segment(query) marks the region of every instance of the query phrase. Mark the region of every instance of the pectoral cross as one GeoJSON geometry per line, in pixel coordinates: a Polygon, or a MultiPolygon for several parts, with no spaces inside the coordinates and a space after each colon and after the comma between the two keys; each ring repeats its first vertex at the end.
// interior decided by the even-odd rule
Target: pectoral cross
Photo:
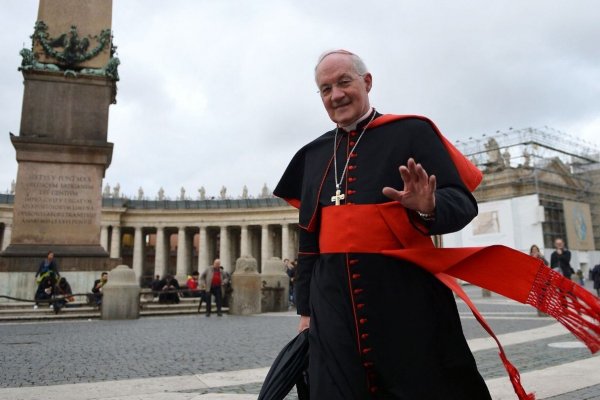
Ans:
{"type": "Polygon", "coordinates": [[[335,195],[331,197],[331,201],[336,203],[334,204],[337,206],[341,205],[340,204],[340,200],[344,200],[345,198],[345,194],[341,193],[341,190],[338,188],[335,195]]]}

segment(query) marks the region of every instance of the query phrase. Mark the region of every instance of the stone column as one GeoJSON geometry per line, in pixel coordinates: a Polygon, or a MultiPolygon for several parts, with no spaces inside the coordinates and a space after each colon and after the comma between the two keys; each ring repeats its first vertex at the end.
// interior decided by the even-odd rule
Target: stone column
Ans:
{"type": "Polygon", "coordinates": [[[167,268],[166,259],[166,255],[165,228],[163,227],[157,227],[156,239],[155,248],[155,266],[154,275],[159,275],[162,280],[166,274],[167,268]]]}
{"type": "Polygon", "coordinates": [[[208,243],[207,230],[205,226],[200,226],[199,236],[198,253],[198,270],[201,274],[203,270],[209,266],[210,262],[208,258],[208,243]]]}
{"type": "Polygon", "coordinates": [[[231,273],[233,270],[231,263],[230,251],[229,234],[228,236],[227,226],[224,225],[220,227],[220,237],[219,256],[221,263],[224,267],[227,272],[231,273]]]}
{"type": "Polygon", "coordinates": [[[242,225],[241,228],[240,249],[240,256],[243,257],[247,256],[251,256],[248,227],[247,225],[242,225]]]}
{"type": "Polygon", "coordinates": [[[282,247],[281,251],[282,259],[289,259],[290,257],[290,244],[289,229],[289,225],[285,223],[283,224],[282,225],[282,247]]]}
{"type": "Polygon", "coordinates": [[[268,225],[262,225],[261,230],[261,270],[262,272],[262,267],[270,256],[270,241],[268,225]]]}
{"type": "Polygon", "coordinates": [[[121,247],[121,230],[119,226],[113,226],[112,231],[111,239],[110,256],[112,258],[118,258],[120,257],[121,247]]]}
{"type": "Polygon", "coordinates": [[[106,225],[102,225],[101,230],[100,240],[100,244],[104,250],[109,251],[108,244],[108,226],[106,225]]]}
{"type": "Polygon", "coordinates": [[[188,267],[186,247],[187,247],[187,238],[185,226],[180,226],[178,230],[177,258],[176,273],[178,281],[183,277],[184,277],[190,272],[188,267]]]}
{"type": "Polygon", "coordinates": [[[11,241],[12,233],[12,225],[6,223],[5,227],[2,244],[0,250],[4,251],[7,248],[11,241]]]}
{"type": "Polygon", "coordinates": [[[135,227],[134,240],[133,256],[132,267],[135,273],[137,281],[139,282],[142,276],[143,270],[143,264],[144,244],[142,227],[135,227]]]}

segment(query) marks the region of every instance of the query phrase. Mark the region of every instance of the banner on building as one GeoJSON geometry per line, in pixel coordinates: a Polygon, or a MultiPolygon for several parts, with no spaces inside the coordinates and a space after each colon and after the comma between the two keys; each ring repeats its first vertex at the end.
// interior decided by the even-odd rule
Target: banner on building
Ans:
{"type": "Polygon", "coordinates": [[[595,250],[594,245],[594,237],[592,229],[592,224],[590,208],[590,204],[565,200],[563,202],[564,217],[566,229],[568,247],[572,250],[595,250]]]}

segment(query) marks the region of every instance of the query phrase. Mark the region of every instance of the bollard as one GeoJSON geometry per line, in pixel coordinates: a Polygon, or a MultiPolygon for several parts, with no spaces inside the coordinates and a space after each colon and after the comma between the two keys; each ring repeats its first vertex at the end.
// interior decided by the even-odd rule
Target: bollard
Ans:
{"type": "Polygon", "coordinates": [[[282,261],[277,257],[273,257],[265,262],[261,276],[262,283],[261,308],[261,312],[286,311],[288,308],[289,286],[289,279],[282,261]]]}
{"type": "Polygon", "coordinates": [[[119,265],[108,273],[108,281],[102,290],[103,296],[101,310],[101,318],[105,320],[139,319],[139,311],[140,298],[139,300],[140,288],[135,273],[132,269],[125,265],[119,265]]]}
{"type": "Polygon", "coordinates": [[[232,292],[229,309],[229,314],[234,315],[245,315],[261,313],[261,277],[257,270],[257,262],[255,258],[244,256],[236,260],[236,268],[231,278],[232,292]]]}

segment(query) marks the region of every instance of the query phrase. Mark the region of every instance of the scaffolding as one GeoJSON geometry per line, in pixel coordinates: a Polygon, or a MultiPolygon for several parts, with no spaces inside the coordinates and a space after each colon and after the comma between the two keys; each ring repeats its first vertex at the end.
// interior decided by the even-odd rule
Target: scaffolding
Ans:
{"type": "Polygon", "coordinates": [[[491,201],[518,195],[537,194],[545,211],[544,234],[544,245],[551,248],[553,238],[565,236],[563,200],[583,202],[590,205],[595,244],[596,248],[600,248],[600,149],[594,144],[587,141],[548,127],[539,128],[509,129],[505,131],[498,131],[492,135],[485,134],[478,138],[471,137],[467,140],[457,140],[454,145],[485,173],[486,178],[475,194],[479,201],[491,201]]]}
{"type": "Polygon", "coordinates": [[[506,131],[497,131],[492,135],[484,134],[479,138],[470,137],[467,141],[456,140],[455,145],[460,150],[479,166],[484,165],[488,161],[486,156],[495,149],[500,150],[504,159],[506,151],[510,156],[511,166],[528,165],[528,159],[534,158],[540,160],[546,160],[558,157],[564,164],[577,168],[585,166],[589,167],[600,162],[600,149],[595,144],[549,127],[542,128],[534,128],[514,129],[510,128],[506,131]]]}

